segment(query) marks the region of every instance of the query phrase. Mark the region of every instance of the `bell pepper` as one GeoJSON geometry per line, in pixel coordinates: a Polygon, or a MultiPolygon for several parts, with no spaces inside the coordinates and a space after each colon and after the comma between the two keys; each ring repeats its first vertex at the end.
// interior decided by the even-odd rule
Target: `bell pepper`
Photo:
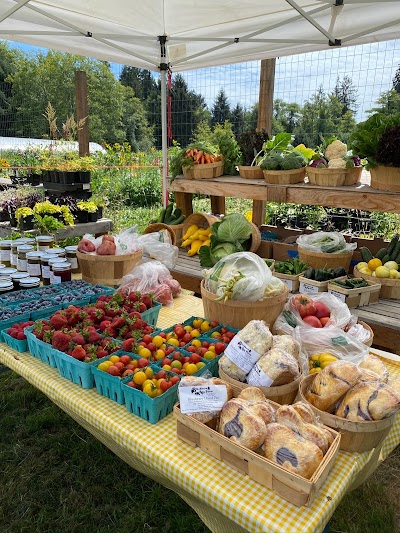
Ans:
{"type": "Polygon", "coordinates": [[[314,373],[318,372],[334,361],[337,361],[337,358],[331,354],[326,352],[316,354],[311,357],[309,361],[309,365],[310,373],[314,373]]]}

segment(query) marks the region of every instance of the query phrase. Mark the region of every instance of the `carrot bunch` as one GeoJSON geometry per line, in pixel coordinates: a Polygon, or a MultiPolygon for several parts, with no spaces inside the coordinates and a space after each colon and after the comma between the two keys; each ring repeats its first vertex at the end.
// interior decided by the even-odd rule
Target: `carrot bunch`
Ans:
{"type": "Polygon", "coordinates": [[[201,150],[197,150],[196,148],[192,149],[187,149],[186,152],[186,157],[192,159],[194,164],[204,164],[213,163],[221,160],[221,156],[217,155],[208,154],[201,150]]]}

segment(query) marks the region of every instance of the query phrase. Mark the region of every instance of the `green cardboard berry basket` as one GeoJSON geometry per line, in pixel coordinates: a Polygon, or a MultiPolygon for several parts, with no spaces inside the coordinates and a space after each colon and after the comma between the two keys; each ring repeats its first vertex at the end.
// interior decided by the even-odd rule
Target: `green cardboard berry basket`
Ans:
{"type": "Polygon", "coordinates": [[[11,336],[4,331],[2,333],[3,341],[11,348],[21,353],[23,353],[27,351],[28,350],[27,339],[21,340],[16,339],[11,336]]]}
{"type": "Polygon", "coordinates": [[[36,337],[33,333],[33,325],[28,328],[23,329],[27,337],[27,341],[29,352],[35,357],[41,360],[45,363],[49,365],[53,368],[57,368],[52,345],[41,340],[36,337]]]}
{"type": "Polygon", "coordinates": [[[152,308],[146,310],[145,312],[141,313],[142,319],[144,320],[150,325],[154,327],[156,326],[159,314],[162,307],[162,306],[163,305],[158,302],[154,302],[152,308]]]}
{"type": "Polygon", "coordinates": [[[26,322],[30,320],[30,313],[21,313],[23,314],[16,315],[13,317],[0,321],[0,341],[3,341],[3,332],[10,328],[12,326],[17,323],[24,322],[26,322]]]}
{"type": "MultiPolygon", "coordinates": [[[[102,371],[97,368],[99,364],[110,359],[111,355],[97,360],[91,367],[97,391],[101,394],[120,404],[124,404],[125,402],[124,394],[122,388],[122,383],[130,381],[131,375],[124,378],[111,375],[104,371],[102,371]]],[[[120,351],[118,351],[111,354],[120,356],[127,355],[133,359],[139,360],[138,355],[120,351]]]]}
{"type": "Polygon", "coordinates": [[[96,365],[98,360],[86,363],[78,360],[67,354],[53,348],[52,353],[54,357],[57,368],[61,377],[69,380],[85,389],[89,389],[94,387],[94,376],[92,370],[92,366],[96,365]]]}

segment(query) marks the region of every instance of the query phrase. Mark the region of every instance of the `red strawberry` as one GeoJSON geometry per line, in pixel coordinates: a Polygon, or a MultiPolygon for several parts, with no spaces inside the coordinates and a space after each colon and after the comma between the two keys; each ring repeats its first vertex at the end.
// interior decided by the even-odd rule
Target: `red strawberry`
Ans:
{"type": "Polygon", "coordinates": [[[129,301],[135,303],[133,302],[137,302],[138,298],[135,292],[130,292],[128,296],[129,301]]]}
{"type": "Polygon", "coordinates": [[[73,357],[76,359],[83,361],[87,355],[85,349],[84,351],[83,347],[78,345],[72,350],[71,355],[73,357]]]}
{"type": "Polygon", "coordinates": [[[71,337],[71,341],[76,344],[79,345],[83,345],[85,344],[85,340],[82,334],[77,334],[79,333],[75,334],[71,337]]]}
{"type": "Polygon", "coordinates": [[[105,320],[100,323],[99,327],[101,331],[105,331],[107,327],[108,327],[112,324],[111,323],[109,320],[105,320]]]}
{"type": "Polygon", "coordinates": [[[89,344],[90,343],[94,343],[99,342],[102,338],[102,336],[98,333],[95,331],[91,332],[90,332],[88,339],[89,344]]]}
{"type": "Polygon", "coordinates": [[[113,328],[110,326],[109,326],[104,330],[104,334],[113,338],[116,338],[117,336],[117,331],[113,328]]]}
{"type": "Polygon", "coordinates": [[[144,294],[140,299],[140,302],[144,304],[144,306],[145,304],[147,309],[151,308],[153,306],[153,302],[149,295],[144,294]]]}
{"type": "Polygon", "coordinates": [[[103,357],[105,357],[109,355],[108,351],[103,349],[102,350],[98,350],[96,353],[96,357],[99,359],[103,357]]]}
{"type": "Polygon", "coordinates": [[[129,352],[133,352],[136,346],[136,340],[132,338],[128,338],[122,342],[122,347],[121,345],[122,350],[129,352]]]}
{"type": "Polygon", "coordinates": [[[114,328],[115,329],[119,329],[126,325],[126,322],[124,318],[123,317],[119,317],[115,319],[114,319],[111,324],[110,327],[114,328]]]}
{"type": "Polygon", "coordinates": [[[64,351],[68,350],[71,339],[70,335],[65,334],[61,331],[55,331],[52,336],[51,342],[53,347],[58,350],[63,351],[64,351]]]}
{"type": "Polygon", "coordinates": [[[132,318],[141,319],[141,314],[137,311],[135,311],[129,314],[129,318],[134,319],[132,318]]]}
{"type": "Polygon", "coordinates": [[[57,330],[61,330],[63,328],[68,326],[68,323],[67,318],[58,312],[53,315],[52,315],[50,319],[50,323],[53,328],[57,330]]]}
{"type": "Polygon", "coordinates": [[[24,332],[22,331],[24,330],[20,330],[19,333],[18,331],[15,338],[18,340],[25,340],[26,338],[26,336],[24,332]]]}

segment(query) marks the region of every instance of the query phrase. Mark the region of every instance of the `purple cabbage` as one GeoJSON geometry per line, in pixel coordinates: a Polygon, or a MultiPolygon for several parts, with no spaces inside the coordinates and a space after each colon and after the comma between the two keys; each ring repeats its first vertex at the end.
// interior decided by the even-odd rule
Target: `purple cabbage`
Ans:
{"type": "Polygon", "coordinates": [[[321,159],[314,160],[310,165],[311,167],[318,168],[327,167],[327,161],[323,158],[319,158],[321,159]]]}
{"type": "Polygon", "coordinates": [[[357,167],[361,166],[361,158],[358,156],[353,156],[351,159],[353,160],[355,167],[357,167]]]}

